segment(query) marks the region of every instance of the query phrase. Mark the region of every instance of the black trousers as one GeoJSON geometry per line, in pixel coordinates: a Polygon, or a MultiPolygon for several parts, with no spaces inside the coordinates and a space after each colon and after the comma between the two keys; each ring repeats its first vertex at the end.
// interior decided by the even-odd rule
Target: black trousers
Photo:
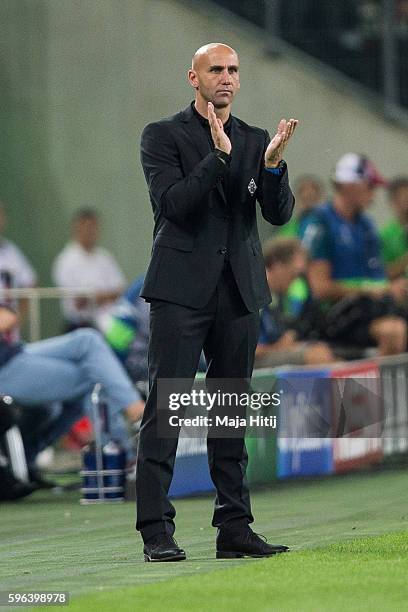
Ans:
{"type": "MultiPolygon", "coordinates": [[[[178,439],[157,438],[157,381],[161,378],[173,378],[194,379],[202,349],[205,355],[207,364],[207,379],[212,378],[242,379],[251,377],[259,329],[259,314],[248,312],[241,298],[228,263],[223,271],[213,296],[205,307],[197,310],[167,302],[155,300],[151,301],[149,360],[149,375],[150,391],[141,425],[136,474],[137,520],[136,526],[145,541],[158,533],[174,533],[175,509],[168,499],[168,492],[171,483],[178,439]]],[[[216,489],[215,507],[212,523],[214,527],[235,528],[241,524],[246,525],[253,521],[248,490],[245,478],[247,455],[243,437],[222,439],[207,437],[207,448],[210,473],[216,489]]]]}

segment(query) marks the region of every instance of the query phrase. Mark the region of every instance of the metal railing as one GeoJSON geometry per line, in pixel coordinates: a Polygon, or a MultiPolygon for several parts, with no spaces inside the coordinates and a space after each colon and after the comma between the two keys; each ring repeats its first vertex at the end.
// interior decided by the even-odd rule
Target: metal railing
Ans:
{"type": "Polygon", "coordinates": [[[90,308],[96,309],[98,292],[95,290],[77,287],[71,288],[43,287],[37,288],[20,288],[0,289],[0,301],[15,300],[21,300],[23,299],[28,301],[28,340],[33,341],[41,340],[41,300],[46,299],[55,299],[60,300],[66,298],[88,298],[90,301],[90,308]]]}

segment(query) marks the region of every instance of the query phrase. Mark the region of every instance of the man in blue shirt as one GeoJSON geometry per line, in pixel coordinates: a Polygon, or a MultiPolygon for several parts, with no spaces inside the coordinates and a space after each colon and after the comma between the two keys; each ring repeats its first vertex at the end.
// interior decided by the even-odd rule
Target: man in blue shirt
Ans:
{"type": "Polygon", "coordinates": [[[404,352],[407,342],[407,326],[396,304],[407,298],[407,286],[405,280],[388,283],[381,256],[379,235],[374,222],[365,213],[366,208],[371,204],[376,187],[386,184],[375,167],[366,157],[350,152],[341,158],[336,165],[333,183],[334,189],[334,199],[315,209],[308,222],[302,242],[309,252],[311,261],[308,274],[311,288],[315,297],[323,301],[326,307],[326,334],[330,340],[362,346],[377,346],[380,354],[385,355],[404,352]]]}

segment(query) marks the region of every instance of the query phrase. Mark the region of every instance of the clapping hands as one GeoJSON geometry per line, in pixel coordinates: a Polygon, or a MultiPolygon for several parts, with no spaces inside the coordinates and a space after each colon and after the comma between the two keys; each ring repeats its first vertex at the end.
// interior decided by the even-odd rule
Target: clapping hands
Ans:
{"type": "Polygon", "coordinates": [[[288,121],[285,119],[281,119],[276,133],[269,144],[265,153],[265,166],[270,168],[277,167],[283,156],[284,149],[292,136],[298,124],[298,120],[292,118],[288,121]]]}

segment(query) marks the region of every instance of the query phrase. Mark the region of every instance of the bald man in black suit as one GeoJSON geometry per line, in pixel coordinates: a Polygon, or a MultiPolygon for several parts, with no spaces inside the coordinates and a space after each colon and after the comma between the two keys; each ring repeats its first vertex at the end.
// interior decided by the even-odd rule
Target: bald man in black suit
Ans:
{"type": "MultiPolygon", "coordinates": [[[[266,130],[250,126],[231,115],[231,104],[240,87],[238,54],[226,44],[213,43],[200,48],[194,56],[188,79],[196,93],[194,102],[182,112],[147,126],[142,134],[141,159],[149,191],[155,222],[152,257],[141,294],[151,305],[151,332],[149,354],[150,391],[141,427],[137,467],[137,528],[143,536],[145,561],[172,561],[185,559],[185,553],[173,539],[175,510],[167,496],[171,482],[178,439],[157,436],[157,382],[161,379],[194,379],[202,349],[207,360],[207,379],[247,379],[251,378],[259,328],[258,310],[270,301],[256,221],[256,200],[260,204],[262,215],[271,224],[282,225],[290,219],[294,204],[283,152],[298,123],[296,119],[282,120],[272,141],[266,130]]],[[[211,477],[217,490],[212,525],[218,529],[216,547],[218,558],[270,555],[288,550],[286,546],[266,544],[248,525],[253,521],[245,478],[247,456],[243,437],[223,439],[209,438],[207,447],[211,477]]]]}

